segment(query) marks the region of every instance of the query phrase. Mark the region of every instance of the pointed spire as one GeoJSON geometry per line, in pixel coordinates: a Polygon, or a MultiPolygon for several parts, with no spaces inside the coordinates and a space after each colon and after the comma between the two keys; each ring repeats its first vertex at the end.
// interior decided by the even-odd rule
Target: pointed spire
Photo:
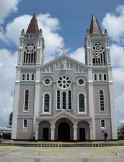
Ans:
{"type": "Polygon", "coordinates": [[[95,15],[93,15],[91,19],[91,21],[89,33],[91,34],[95,33],[102,34],[102,31],[100,27],[97,19],[95,15]]]}
{"type": "Polygon", "coordinates": [[[35,14],[34,14],[31,20],[26,33],[32,34],[40,32],[39,31],[37,20],[35,14]]]}

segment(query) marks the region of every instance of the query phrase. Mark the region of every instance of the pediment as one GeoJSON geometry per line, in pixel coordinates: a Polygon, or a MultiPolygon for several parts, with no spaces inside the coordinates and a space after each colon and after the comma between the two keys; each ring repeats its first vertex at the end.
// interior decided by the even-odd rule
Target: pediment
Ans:
{"type": "Polygon", "coordinates": [[[56,121],[62,118],[66,118],[73,122],[76,120],[75,116],[70,112],[67,111],[69,110],[63,110],[65,109],[61,110],[62,111],[58,113],[53,117],[55,121],[56,121]]]}
{"type": "Polygon", "coordinates": [[[55,58],[55,59],[47,63],[42,67],[41,71],[44,72],[49,73],[58,71],[63,70],[69,70],[75,72],[85,72],[87,70],[87,66],[84,64],[72,58],[71,57],[64,54],[60,56],[55,58]]]}

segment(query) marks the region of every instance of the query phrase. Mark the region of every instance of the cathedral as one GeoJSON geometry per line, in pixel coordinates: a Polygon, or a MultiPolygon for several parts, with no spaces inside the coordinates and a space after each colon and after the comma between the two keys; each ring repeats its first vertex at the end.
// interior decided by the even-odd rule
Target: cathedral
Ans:
{"type": "Polygon", "coordinates": [[[96,16],[92,15],[90,26],[86,34],[84,43],[85,53],[85,64],[83,60],[80,62],[67,55],[65,51],[63,53],[47,63],[44,63],[44,59],[45,53],[44,54],[45,44],[42,29],[39,28],[36,16],[34,14],[26,31],[23,29],[20,34],[19,42],[19,46],[16,70],[16,74],[15,89],[13,105],[13,116],[12,139],[17,140],[39,140],[49,140],[53,141],[55,140],[64,141],[62,140],[71,141],[81,141],[104,140],[104,135],[103,130],[108,131],[108,139],[113,140],[117,140],[117,131],[115,115],[115,110],[113,90],[112,69],[110,53],[109,37],[106,29],[103,33],[101,29],[96,16]]]}

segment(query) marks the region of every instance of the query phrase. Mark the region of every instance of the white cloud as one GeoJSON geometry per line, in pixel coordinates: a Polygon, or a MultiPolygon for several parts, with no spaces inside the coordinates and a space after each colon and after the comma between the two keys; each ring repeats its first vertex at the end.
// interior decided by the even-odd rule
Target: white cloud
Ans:
{"type": "MultiPolygon", "coordinates": [[[[53,58],[60,48],[63,47],[64,43],[63,38],[59,35],[58,30],[60,29],[60,25],[58,20],[57,18],[53,18],[48,14],[41,14],[37,16],[39,27],[42,28],[43,32],[43,34],[45,41],[45,50],[46,58],[47,62],[50,58],[53,58]]],[[[13,21],[8,24],[7,24],[6,28],[0,35],[0,39],[6,42],[11,43],[13,42],[14,44],[18,45],[19,35],[21,30],[24,28],[25,30],[26,31],[30,21],[32,17],[33,16],[28,15],[24,15],[22,16],[16,17],[13,21]]]]}
{"type": "Polygon", "coordinates": [[[118,67],[122,66],[121,67],[123,66],[124,68],[124,60],[123,62],[124,58],[124,47],[120,46],[116,44],[112,44],[110,48],[110,51],[112,59],[112,65],[118,67]]]}
{"type": "Polygon", "coordinates": [[[116,13],[107,13],[104,18],[103,21],[103,27],[107,29],[109,34],[114,41],[119,42],[123,40],[124,42],[124,5],[120,5],[116,10],[116,13]]]}
{"type": "Polygon", "coordinates": [[[0,49],[0,77],[1,75],[0,83],[1,87],[0,85],[0,112],[1,110],[0,117],[0,126],[4,126],[8,124],[8,118],[9,114],[12,110],[12,98],[13,100],[12,94],[13,88],[11,87],[14,87],[15,75],[16,75],[15,70],[16,70],[15,65],[16,67],[16,61],[17,53],[12,53],[10,52],[6,49],[0,49]]]}
{"type": "Polygon", "coordinates": [[[5,18],[11,13],[17,11],[17,7],[19,3],[21,0],[1,0],[0,3],[0,24],[4,22],[5,18]]]}
{"type": "Polygon", "coordinates": [[[71,54],[70,55],[71,57],[83,63],[85,63],[85,55],[84,48],[82,47],[80,48],[79,48],[71,54]]]}

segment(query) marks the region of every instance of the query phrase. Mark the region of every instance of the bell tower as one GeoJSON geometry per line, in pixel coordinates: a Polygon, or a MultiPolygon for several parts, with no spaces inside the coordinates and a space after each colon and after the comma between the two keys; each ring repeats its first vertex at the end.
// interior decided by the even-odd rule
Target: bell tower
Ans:
{"type": "Polygon", "coordinates": [[[110,60],[109,47],[109,38],[107,32],[107,30],[106,29],[103,33],[100,27],[97,19],[96,16],[93,15],[91,19],[90,29],[87,30],[87,35],[85,39],[85,63],[90,66],[103,66],[111,64],[110,60]]]}
{"type": "Polygon", "coordinates": [[[25,33],[24,28],[21,32],[19,44],[19,48],[18,61],[18,65],[42,65],[44,62],[44,39],[42,34],[42,30],[40,29],[39,29],[37,21],[35,14],[34,14],[32,18],[28,27],[27,31],[25,33]]]}

